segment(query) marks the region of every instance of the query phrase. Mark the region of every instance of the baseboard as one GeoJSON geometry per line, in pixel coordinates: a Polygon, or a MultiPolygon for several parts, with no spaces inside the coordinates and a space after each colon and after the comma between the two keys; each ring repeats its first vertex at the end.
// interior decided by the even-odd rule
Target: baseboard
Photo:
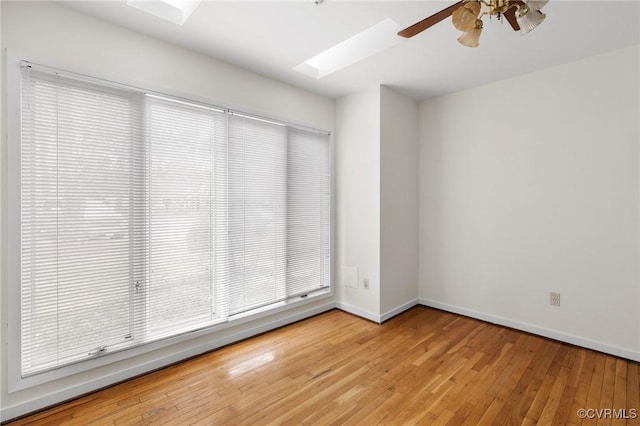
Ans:
{"type": "Polygon", "coordinates": [[[404,304],[386,312],[380,316],[381,321],[379,322],[384,322],[399,314],[419,304],[418,298],[416,298],[404,304]]]}
{"type": "Polygon", "coordinates": [[[380,315],[373,313],[343,302],[336,301],[336,308],[337,308],[346,312],[380,324],[405,311],[419,304],[418,298],[416,298],[403,304],[380,315]]]}
{"type": "Polygon", "coordinates": [[[0,422],[5,422],[60,403],[132,378],[216,349],[278,328],[336,308],[336,303],[330,299],[327,303],[270,321],[258,324],[252,327],[243,330],[217,339],[213,339],[205,344],[194,346],[186,350],[179,350],[148,362],[127,369],[121,370],[114,374],[98,378],[94,380],[60,390],[39,398],[12,406],[3,408],[0,414],[0,422]]]}
{"type": "Polygon", "coordinates": [[[430,307],[500,325],[534,334],[578,346],[594,350],[627,359],[640,362],[640,352],[634,351],[630,349],[623,348],[565,333],[517,321],[502,317],[481,312],[444,303],[424,298],[419,298],[419,304],[430,307]]]}
{"type": "Polygon", "coordinates": [[[369,320],[377,323],[381,323],[381,316],[362,309],[354,306],[347,303],[336,301],[335,303],[335,307],[346,312],[369,320]]]}

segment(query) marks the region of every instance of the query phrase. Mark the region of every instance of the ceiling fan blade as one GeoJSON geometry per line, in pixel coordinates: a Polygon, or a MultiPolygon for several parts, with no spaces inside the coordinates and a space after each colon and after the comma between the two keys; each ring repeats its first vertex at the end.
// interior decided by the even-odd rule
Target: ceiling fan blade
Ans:
{"type": "MultiPolygon", "coordinates": [[[[428,17],[398,32],[398,35],[408,38],[412,37],[418,34],[432,26],[452,15],[453,12],[463,4],[463,1],[460,1],[428,17]]],[[[515,20],[515,13],[514,18],[515,20]]]]}
{"type": "MultiPolygon", "coordinates": [[[[509,22],[514,31],[519,31],[520,29],[519,25],[516,18],[516,12],[517,8],[515,7],[511,7],[503,13],[504,18],[509,22]]],[[[510,4],[523,4],[523,2],[519,1],[512,1],[514,2],[510,2],[510,4]]]]}

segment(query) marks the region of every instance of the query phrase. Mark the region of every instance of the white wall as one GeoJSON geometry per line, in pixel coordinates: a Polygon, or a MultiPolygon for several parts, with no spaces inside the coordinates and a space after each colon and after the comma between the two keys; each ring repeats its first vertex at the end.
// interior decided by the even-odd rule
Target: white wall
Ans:
{"type": "Polygon", "coordinates": [[[403,308],[417,303],[418,285],[418,102],[395,92],[390,88],[382,85],[380,100],[381,133],[380,144],[381,193],[380,198],[380,255],[381,263],[380,314],[385,317],[403,308]]]}
{"type": "Polygon", "coordinates": [[[425,102],[420,104],[420,296],[422,302],[640,360],[639,192],[639,145],[640,141],[639,50],[636,46],[425,102]],[[548,305],[550,291],[561,292],[561,308],[548,305]]]}
{"type": "Polygon", "coordinates": [[[338,99],[336,103],[336,121],[337,237],[337,275],[336,299],[338,307],[377,322],[381,322],[416,304],[418,293],[418,104],[413,100],[398,94],[388,87],[377,86],[368,90],[338,99]],[[345,270],[350,267],[357,268],[359,277],[356,289],[345,285],[345,270]],[[364,279],[369,279],[369,289],[364,288],[364,279]]]}
{"type": "MultiPolygon", "coordinates": [[[[4,74],[5,64],[2,33],[2,5],[0,1],[0,212],[5,210],[5,199],[6,194],[5,190],[6,168],[6,149],[4,125],[4,119],[5,87],[4,74]]],[[[6,375],[6,371],[4,366],[5,326],[6,322],[5,315],[5,289],[2,268],[0,270],[0,368],[0,383],[4,382],[6,375]]],[[[5,255],[5,246],[1,241],[5,240],[6,219],[4,215],[0,214],[0,259],[3,259],[5,255]]],[[[0,412],[2,411],[2,397],[0,397],[0,412]]],[[[0,420],[4,417],[0,414],[0,420]]],[[[0,395],[3,393],[0,388],[0,395]]]]}
{"type": "MultiPolygon", "coordinates": [[[[334,101],[293,87],[84,15],[51,2],[11,2],[1,1],[1,46],[39,57],[69,69],[138,83],[143,87],[166,88],[171,91],[198,97],[229,106],[327,130],[334,131],[334,101]]],[[[185,343],[101,367],[21,391],[8,393],[7,376],[7,343],[3,325],[0,377],[0,398],[1,420],[7,419],[109,384],[133,374],[139,374],[147,369],[160,367],[163,363],[175,361],[186,355],[193,355],[219,344],[282,324],[332,307],[334,301],[325,299],[287,312],[273,315],[211,335],[203,336],[185,343]]],[[[7,299],[6,260],[6,234],[2,233],[2,272],[1,296],[2,325],[6,324],[7,299]]],[[[6,142],[2,142],[2,228],[6,230],[6,142]]]]}
{"type": "Polygon", "coordinates": [[[368,90],[341,98],[336,101],[336,165],[335,169],[337,186],[336,193],[337,206],[336,235],[336,299],[340,307],[353,313],[375,321],[379,319],[380,305],[380,85],[368,90]],[[345,287],[344,277],[345,267],[357,267],[359,275],[357,288],[345,287]],[[370,285],[369,291],[363,288],[363,278],[368,278],[370,285]]]}

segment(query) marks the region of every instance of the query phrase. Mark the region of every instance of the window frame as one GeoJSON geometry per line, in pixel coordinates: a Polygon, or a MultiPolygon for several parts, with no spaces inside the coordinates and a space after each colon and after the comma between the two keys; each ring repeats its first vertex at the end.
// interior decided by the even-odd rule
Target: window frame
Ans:
{"type": "MultiPolygon", "coordinates": [[[[21,62],[25,61],[60,70],[74,76],[91,80],[101,80],[131,89],[215,108],[240,111],[248,116],[286,124],[294,128],[319,131],[303,125],[291,124],[288,120],[249,110],[245,107],[237,109],[233,106],[221,108],[209,99],[191,94],[126,79],[119,76],[114,77],[94,70],[82,70],[49,60],[45,60],[7,48],[6,55],[6,105],[7,175],[6,191],[7,281],[7,324],[6,330],[7,354],[8,392],[12,393],[120,361],[129,359],[180,343],[206,336],[214,337],[221,331],[267,318],[323,300],[333,303],[335,288],[335,211],[334,137],[329,132],[330,184],[330,241],[331,259],[329,267],[329,287],[313,292],[307,297],[297,297],[230,316],[226,322],[163,339],[142,344],[25,377],[21,377],[21,256],[20,202],[21,198],[20,122],[21,114],[21,62]]],[[[296,320],[287,318],[261,323],[248,330],[240,330],[236,333],[224,333],[212,347],[195,346],[178,354],[178,361],[251,336],[296,320]]],[[[150,371],[176,361],[175,357],[162,356],[151,361],[141,361],[135,366],[108,377],[100,377],[98,382],[103,386],[118,380],[124,380],[134,374],[140,374],[139,369],[150,371]]]]}

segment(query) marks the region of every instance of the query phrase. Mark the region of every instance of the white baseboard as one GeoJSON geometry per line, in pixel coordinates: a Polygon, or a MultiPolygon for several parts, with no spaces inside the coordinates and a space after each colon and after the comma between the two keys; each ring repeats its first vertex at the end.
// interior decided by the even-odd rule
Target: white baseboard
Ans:
{"type": "Polygon", "coordinates": [[[354,306],[347,303],[336,301],[335,303],[335,307],[346,312],[369,320],[377,323],[381,323],[381,316],[354,306]]]}
{"type": "Polygon", "coordinates": [[[190,347],[186,350],[178,349],[174,352],[148,362],[129,368],[121,370],[116,373],[74,386],[68,387],[41,397],[15,405],[3,408],[0,413],[0,422],[4,422],[71,399],[111,385],[158,369],[189,358],[214,350],[221,347],[304,319],[336,308],[336,304],[332,299],[328,302],[310,309],[281,317],[275,320],[264,322],[238,332],[217,339],[213,339],[205,344],[190,347]]]}
{"type": "Polygon", "coordinates": [[[419,304],[418,298],[416,298],[410,301],[409,301],[402,305],[395,308],[384,313],[380,316],[381,322],[387,321],[389,319],[419,304]]]}
{"type": "Polygon", "coordinates": [[[466,316],[515,329],[546,337],[563,342],[605,353],[635,361],[640,361],[640,352],[612,345],[549,329],[530,324],[517,321],[502,317],[481,312],[444,303],[424,298],[419,298],[419,303],[422,305],[466,316]]]}
{"type": "Polygon", "coordinates": [[[336,301],[336,308],[357,316],[370,320],[379,324],[419,304],[418,298],[416,298],[403,304],[380,315],[373,313],[343,302],[336,301]]]}

